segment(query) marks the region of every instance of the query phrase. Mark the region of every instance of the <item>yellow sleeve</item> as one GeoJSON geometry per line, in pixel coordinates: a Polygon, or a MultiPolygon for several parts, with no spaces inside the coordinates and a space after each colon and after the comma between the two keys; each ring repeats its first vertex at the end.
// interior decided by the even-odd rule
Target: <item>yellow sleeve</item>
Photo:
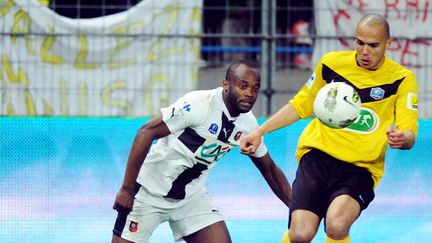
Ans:
{"type": "Polygon", "coordinates": [[[416,80],[415,76],[412,71],[401,84],[398,91],[398,96],[396,101],[396,105],[395,124],[397,129],[402,131],[408,129],[412,130],[417,137],[418,129],[418,93],[418,89],[416,80]]]}

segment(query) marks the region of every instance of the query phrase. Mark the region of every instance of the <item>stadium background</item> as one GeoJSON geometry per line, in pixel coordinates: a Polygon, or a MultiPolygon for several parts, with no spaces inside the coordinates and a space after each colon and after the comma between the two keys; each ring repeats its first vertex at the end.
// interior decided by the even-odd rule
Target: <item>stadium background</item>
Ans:
{"type": "MultiPolygon", "coordinates": [[[[0,240],[6,242],[110,242],[112,226],[116,215],[111,206],[122,179],[128,152],[136,131],[160,106],[172,102],[187,90],[219,87],[228,63],[235,59],[248,59],[260,63],[263,79],[261,96],[254,110],[261,122],[285,103],[303,85],[320,53],[349,47],[350,35],[342,25],[348,22],[356,22],[359,13],[370,12],[386,13],[395,21],[401,19],[408,25],[418,20],[417,33],[406,29],[396,33],[398,47],[394,46],[391,55],[416,71],[419,81],[421,114],[419,137],[416,146],[410,151],[388,151],[386,167],[386,175],[377,189],[377,198],[352,229],[352,242],[430,242],[432,238],[432,177],[430,144],[432,135],[429,71],[431,55],[427,55],[430,41],[427,31],[421,32],[423,26],[430,26],[430,11],[428,1],[298,1],[187,1],[129,1],[94,3],[90,4],[53,1],[0,0],[0,77],[1,105],[0,131],[2,142],[0,146],[0,240]],[[180,46],[193,52],[168,55],[159,54],[160,59],[139,59],[134,70],[130,57],[145,49],[131,50],[117,56],[117,63],[91,48],[114,41],[119,50],[126,50],[131,42],[142,42],[153,37],[160,40],[161,46],[180,46]],[[149,13],[160,9],[172,17],[187,11],[186,18],[178,21],[187,25],[186,32],[174,24],[174,33],[145,32],[138,28],[118,28],[116,21],[140,20],[133,11],[149,13]],[[327,13],[344,18],[336,32],[323,33],[322,22],[327,13]],[[154,73],[166,73],[166,79],[160,79],[141,85],[141,80],[154,73]],[[88,50],[78,41],[78,59],[68,49],[84,36],[88,42],[88,50]],[[102,79],[124,75],[126,81],[103,83],[102,79]],[[93,26],[109,29],[113,26],[113,32],[100,31],[93,26]],[[47,23],[55,27],[40,25],[41,18],[47,23]],[[70,18],[60,18],[53,10],[70,18]],[[65,30],[59,27],[68,25],[75,27],[65,30]],[[61,63],[54,57],[63,57],[61,63]],[[108,94],[105,87],[113,88],[108,94]],[[102,97],[100,101],[90,97],[102,97]]],[[[272,193],[249,160],[234,150],[216,166],[207,184],[213,198],[226,218],[234,242],[278,242],[286,227],[287,210],[272,193]]],[[[282,129],[268,135],[266,142],[274,158],[292,183],[296,167],[294,152],[298,136],[308,119],[288,128],[282,129]]],[[[164,223],[155,233],[150,242],[173,242],[169,227],[164,223]]],[[[325,236],[321,228],[315,242],[322,242],[325,236]]],[[[145,44],[134,48],[147,48],[145,44]]],[[[336,16],[331,23],[337,23],[336,16]]]]}

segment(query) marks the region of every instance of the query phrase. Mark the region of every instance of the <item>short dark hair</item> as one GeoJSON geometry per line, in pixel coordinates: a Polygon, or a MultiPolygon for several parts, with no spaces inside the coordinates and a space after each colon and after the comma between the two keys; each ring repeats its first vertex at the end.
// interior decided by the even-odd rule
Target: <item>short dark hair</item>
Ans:
{"type": "Polygon", "coordinates": [[[379,14],[373,13],[369,14],[368,14],[361,18],[361,20],[357,23],[360,24],[364,23],[369,24],[379,24],[383,26],[384,28],[384,32],[386,39],[389,39],[390,37],[390,29],[389,24],[386,18],[383,16],[379,14]]]}
{"type": "Polygon", "coordinates": [[[260,81],[260,73],[256,65],[252,62],[244,60],[238,60],[240,61],[235,61],[233,62],[228,66],[225,78],[227,81],[231,81],[237,75],[236,71],[238,67],[243,65],[256,71],[258,81],[260,81]]]}

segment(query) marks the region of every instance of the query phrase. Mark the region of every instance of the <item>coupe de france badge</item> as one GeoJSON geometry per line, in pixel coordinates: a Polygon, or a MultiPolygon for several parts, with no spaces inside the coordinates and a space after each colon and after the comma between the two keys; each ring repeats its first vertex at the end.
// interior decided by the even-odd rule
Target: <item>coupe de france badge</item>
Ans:
{"type": "Polygon", "coordinates": [[[212,123],[209,128],[208,131],[212,134],[216,134],[218,130],[218,125],[214,123],[212,123]]]}
{"type": "Polygon", "coordinates": [[[373,99],[378,100],[380,100],[384,98],[385,90],[379,87],[375,87],[371,89],[370,95],[373,99]]]}

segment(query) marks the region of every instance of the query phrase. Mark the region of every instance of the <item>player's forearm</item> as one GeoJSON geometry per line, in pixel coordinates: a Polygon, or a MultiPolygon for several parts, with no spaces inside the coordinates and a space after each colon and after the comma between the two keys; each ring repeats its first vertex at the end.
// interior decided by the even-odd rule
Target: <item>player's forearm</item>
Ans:
{"type": "Polygon", "coordinates": [[[289,183],[282,171],[281,172],[280,168],[275,165],[271,170],[267,172],[268,174],[264,176],[267,182],[272,190],[275,194],[283,203],[289,207],[290,202],[292,194],[292,191],[289,183]]]}
{"type": "Polygon", "coordinates": [[[135,188],[136,180],[138,176],[140,169],[149,150],[153,140],[146,139],[144,134],[146,133],[145,129],[141,128],[138,132],[134,140],[128,160],[127,164],[124,178],[122,186],[127,189],[131,189],[135,188]]]}
{"type": "Polygon", "coordinates": [[[257,129],[260,134],[264,135],[270,132],[289,125],[299,120],[300,118],[296,110],[292,104],[288,103],[277,112],[273,115],[257,129]]]}

